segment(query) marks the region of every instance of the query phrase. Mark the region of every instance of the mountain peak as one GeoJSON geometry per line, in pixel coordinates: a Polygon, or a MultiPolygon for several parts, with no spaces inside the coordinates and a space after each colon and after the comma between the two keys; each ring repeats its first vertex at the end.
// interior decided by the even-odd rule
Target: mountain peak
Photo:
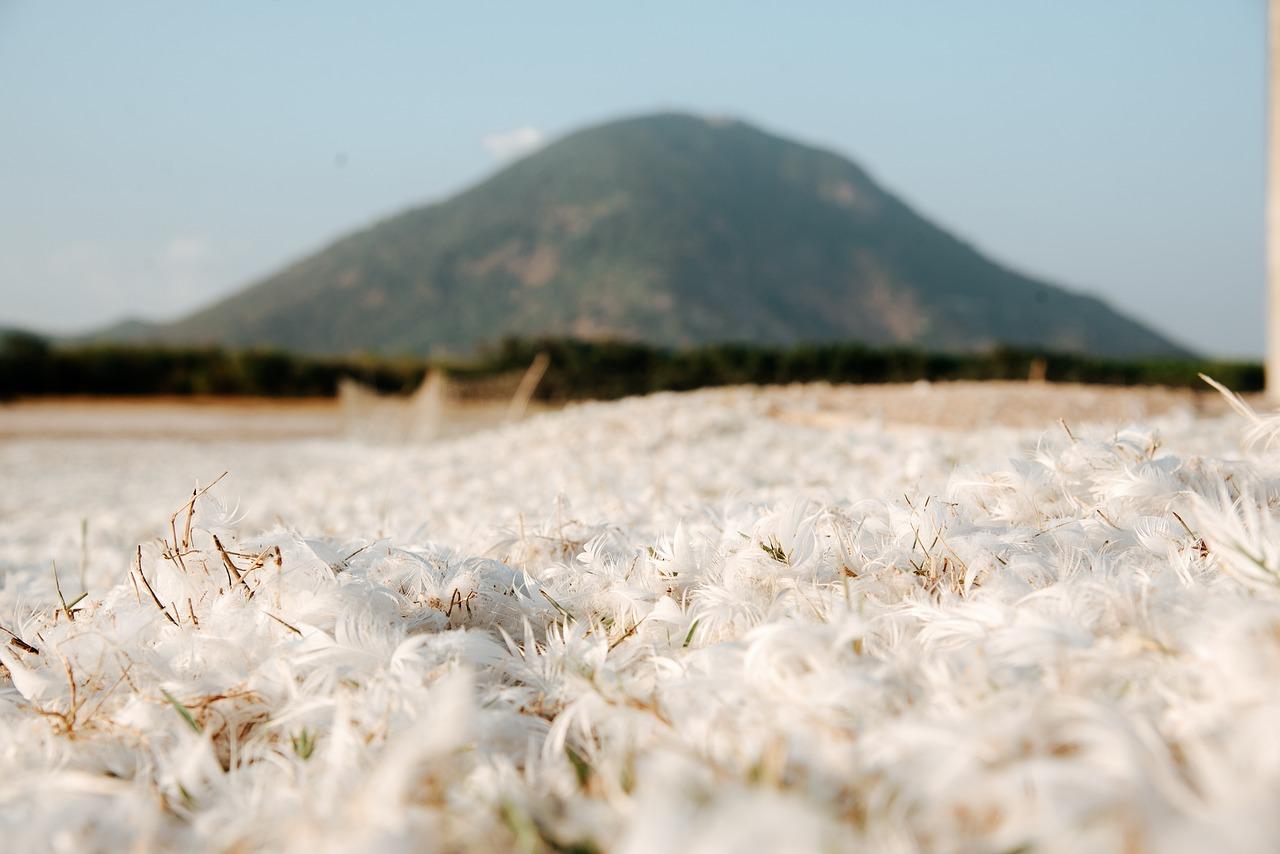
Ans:
{"type": "Polygon", "coordinates": [[[445,202],[411,210],[348,237],[215,305],[155,332],[160,338],[240,345],[269,345],[309,352],[467,352],[506,335],[569,335],[588,338],[624,338],[674,346],[731,340],[774,344],[850,340],[965,352],[1003,344],[1110,355],[1180,354],[1178,346],[1095,300],[1008,271],[913,212],[846,158],[768,133],[740,119],[666,112],[611,121],[569,134],[445,202]]]}

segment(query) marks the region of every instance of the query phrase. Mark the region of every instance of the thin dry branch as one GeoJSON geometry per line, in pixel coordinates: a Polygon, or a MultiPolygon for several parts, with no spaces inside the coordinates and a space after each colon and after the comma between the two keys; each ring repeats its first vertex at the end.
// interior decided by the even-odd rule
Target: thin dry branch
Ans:
{"type": "Polygon", "coordinates": [[[25,641],[12,631],[0,625],[0,630],[11,636],[10,644],[24,651],[34,654],[39,655],[40,653],[39,649],[25,641]]]}
{"type": "Polygon", "coordinates": [[[254,590],[248,584],[244,577],[242,572],[234,563],[217,536],[213,535],[213,540],[215,547],[219,553],[230,577],[234,576],[233,586],[236,581],[245,587],[247,598],[252,598],[254,594],[254,590]]]}
{"type": "Polygon", "coordinates": [[[141,546],[137,547],[137,572],[147,590],[156,606],[165,617],[175,626],[179,625],[178,621],[167,611],[160,601],[157,595],[147,579],[142,569],[141,546]]]}

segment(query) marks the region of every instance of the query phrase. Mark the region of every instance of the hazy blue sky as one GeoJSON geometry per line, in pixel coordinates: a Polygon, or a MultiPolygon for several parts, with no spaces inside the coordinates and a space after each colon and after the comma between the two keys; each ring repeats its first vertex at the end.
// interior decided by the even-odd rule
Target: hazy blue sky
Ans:
{"type": "Polygon", "coordinates": [[[443,197],[487,174],[524,144],[610,117],[664,108],[740,116],[780,133],[847,153],[923,212],[1013,267],[1098,295],[1206,353],[1259,354],[1263,343],[1264,0],[979,0],[749,4],[744,2],[592,3],[67,2],[0,2],[0,322],[71,331],[129,315],[169,318],[250,282],[354,227],[417,203],[443,197]]]}

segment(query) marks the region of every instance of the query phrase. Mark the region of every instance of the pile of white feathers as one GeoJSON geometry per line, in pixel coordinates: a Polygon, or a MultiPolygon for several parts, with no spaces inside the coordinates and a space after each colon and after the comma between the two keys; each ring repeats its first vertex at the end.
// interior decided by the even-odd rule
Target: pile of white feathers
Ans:
{"type": "Polygon", "coordinates": [[[1276,424],[1244,410],[1230,419],[1167,418],[1149,428],[1063,424],[1042,435],[998,431],[963,435],[866,423],[835,431],[778,422],[775,407],[804,405],[805,389],[712,391],[588,405],[419,450],[327,442],[289,444],[26,441],[0,447],[0,569],[0,835],[7,850],[806,851],[1273,851],[1280,843],[1280,461],[1266,446],[1276,424]]]}

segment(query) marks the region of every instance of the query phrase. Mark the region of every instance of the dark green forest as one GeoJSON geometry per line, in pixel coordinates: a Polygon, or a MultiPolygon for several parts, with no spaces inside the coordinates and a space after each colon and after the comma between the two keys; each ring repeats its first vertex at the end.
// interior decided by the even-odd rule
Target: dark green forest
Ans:
{"type": "Polygon", "coordinates": [[[1198,374],[1204,371],[1238,392],[1260,391],[1264,374],[1259,363],[1194,359],[1115,360],[1002,348],[979,354],[951,355],[908,349],[876,349],[853,343],[776,347],[726,343],[679,350],[629,342],[591,342],[569,339],[507,339],[466,360],[407,357],[310,357],[275,351],[116,345],[55,345],[33,335],[13,332],[0,336],[0,398],[78,395],[224,395],[276,397],[323,397],[335,395],[340,381],[346,376],[384,392],[408,392],[417,387],[430,367],[442,368],[458,381],[481,380],[525,369],[541,351],[550,355],[550,365],[535,397],[549,401],[608,399],[663,390],[683,390],[731,384],[782,384],[795,382],[874,383],[962,380],[1018,380],[1041,371],[1047,381],[1204,388],[1198,374]]]}

